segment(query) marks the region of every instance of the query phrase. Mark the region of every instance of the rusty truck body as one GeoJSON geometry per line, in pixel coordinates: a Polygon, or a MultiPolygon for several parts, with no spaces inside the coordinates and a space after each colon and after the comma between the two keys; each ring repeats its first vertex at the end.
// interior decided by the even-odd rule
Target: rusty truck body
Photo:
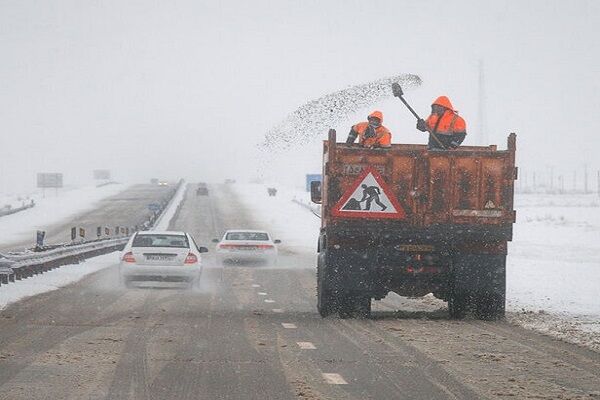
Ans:
{"type": "Polygon", "coordinates": [[[504,316],[505,302],[507,242],[512,239],[512,228],[516,215],[513,206],[514,182],[518,173],[515,164],[516,134],[509,134],[507,150],[499,150],[494,146],[463,146],[453,151],[433,151],[421,144],[395,144],[385,149],[368,149],[344,143],[336,143],[336,132],[332,129],[323,145],[323,182],[313,182],[311,189],[312,201],[322,204],[317,271],[319,312],[323,316],[338,313],[342,317],[365,316],[370,313],[371,299],[382,299],[391,291],[403,296],[422,296],[430,293],[447,302],[451,318],[460,318],[470,311],[480,318],[497,318],[504,316]],[[360,199],[350,200],[349,195],[358,185],[367,170],[374,171],[383,196],[388,196],[396,214],[370,212],[375,209],[357,212],[344,203],[345,199],[360,204],[360,199]]]}

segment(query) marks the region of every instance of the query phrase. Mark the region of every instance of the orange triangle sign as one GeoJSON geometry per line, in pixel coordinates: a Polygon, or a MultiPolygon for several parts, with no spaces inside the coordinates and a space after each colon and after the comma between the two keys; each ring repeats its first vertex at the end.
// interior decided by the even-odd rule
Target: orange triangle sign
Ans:
{"type": "Polygon", "coordinates": [[[332,215],[340,217],[353,218],[394,219],[406,219],[406,214],[396,197],[392,194],[390,189],[376,169],[368,166],[352,185],[349,190],[345,193],[332,209],[332,215]]]}

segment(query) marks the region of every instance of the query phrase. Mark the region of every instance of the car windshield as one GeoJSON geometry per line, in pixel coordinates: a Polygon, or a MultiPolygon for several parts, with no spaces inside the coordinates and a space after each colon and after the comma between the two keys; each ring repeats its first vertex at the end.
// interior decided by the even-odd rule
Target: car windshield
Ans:
{"type": "Polygon", "coordinates": [[[226,234],[225,240],[245,240],[264,241],[268,241],[269,237],[267,233],[263,232],[230,232],[226,234]]]}
{"type": "Polygon", "coordinates": [[[143,235],[137,235],[133,241],[132,247],[160,247],[183,248],[189,248],[189,243],[185,235],[175,235],[153,234],[145,234],[143,235]]]}

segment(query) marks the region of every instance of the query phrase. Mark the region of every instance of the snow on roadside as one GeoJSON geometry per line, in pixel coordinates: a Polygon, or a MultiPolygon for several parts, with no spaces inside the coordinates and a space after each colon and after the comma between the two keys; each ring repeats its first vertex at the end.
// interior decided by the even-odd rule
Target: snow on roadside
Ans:
{"type": "Polygon", "coordinates": [[[287,248],[296,248],[300,250],[314,252],[316,248],[320,226],[320,219],[314,215],[311,211],[292,202],[295,197],[300,198],[297,190],[279,186],[272,186],[278,189],[277,196],[269,197],[267,193],[268,185],[256,184],[236,184],[231,187],[239,196],[241,201],[254,213],[258,214],[261,220],[267,222],[270,226],[274,237],[283,241],[287,248]]]}
{"type": "MultiPolygon", "coordinates": [[[[78,281],[90,274],[99,270],[115,265],[119,260],[119,252],[115,252],[88,259],[82,263],[62,266],[54,270],[0,287],[0,311],[9,304],[35,295],[58,289],[67,285],[78,281]]],[[[186,185],[183,183],[167,208],[155,228],[157,230],[166,230],[179,205],[182,201],[185,193],[186,185]]],[[[122,184],[115,194],[123,189],[122,184]]]]}
{"type": "Polygon", "coordinates": [[[88,186],[69,190],[63,189],[55,193],[50,189],[44,198],[35,198],[36,206],[32,208],[15,214],[0,217],[0,244],[6,244],[28,239],[32,237],[36,230],[44,230],[53,225],[87,210],[93,209],[98,201],[117,194],[126,189],[128,185],[114,184],[100,187],[88,186]]]}
{"type": "MultiPolygon", "coordinates": [[[[600,284],[600,209],[596,195],[572,195],[568,198],[555,195],[518,195],[516,199],[517,221],[514,227],[514,239],[509,245],[509,255],[507,261],[507,319],[511,322],[563,340],[600,350],[600,298],[597,294],[600,284]]],[[[251,184],[237,184],[233,187],[247,207],[271,225],[274,234],[288,244],[314,252],[321,221],[305,206],[310,205],[308,194],[300,190],[277,186],[278,192],[276,197],[267,197],[267,185],[251,184]],[[304,205],[295,204],[292,200],[296,200],[304,205]]],[[[441,303],[436,301],[432,308],[439,308],[441,303]]]]}
{"type": "Polygon", "coordinates": [[[17,301],[43,293],[56,290],[69,284],[80,280],[90,274],[105,268],[115,265],[118,261],[118,253],[113,252],[108,254],[88,259],[79,264],[67,265],[61,267],[26,279],[5,285],[0,286],[0,311],[8,305],[17,301]]]}
{"type": "Polygon", "coordinates": [[[597,294],[600,283],[600,209],[597,195],[529,195],[516,195],[517,222],[514,227],[514,239],[509,245],[507,264],[507,308],[510,312],[507,318],[510,322],[574,343],[584,345],[600,352],[600,298],[597,294]]]}
{"type": "Polygon", "coordinates": [[[184,181],[179,187],[176,193],[167,207],[164,211],[155,225],[152,229],[158,231],[164,231],[168,230],[171,220],[175,215],[180,204],[183,201],[186,191],[187,184],[184,181]]]}

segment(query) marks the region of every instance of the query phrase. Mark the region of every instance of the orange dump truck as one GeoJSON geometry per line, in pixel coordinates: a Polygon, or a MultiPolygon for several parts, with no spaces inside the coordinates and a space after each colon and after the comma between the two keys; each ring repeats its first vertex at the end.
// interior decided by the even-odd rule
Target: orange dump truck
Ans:
{"type": "Polygon", "coordinates": [[[509,134],[507,150],[497,150],[496,146],[463,146],[451,151],[429,151],[425,145],[395,144],[386,149],[368,149],[344,143],[336,143],[336,130],[330,130],[328,139],[323,143],[323,181],[311,183],[311,201],[322,204],[321,227],[318,245],[318,310],[322,316],[338,313],[342,317],[367,316],[370,312],[372,299],[383,299],[391,290],[403,296],[422,296],[430,293],[447,302],[451,318],[460,318],[470,311],[479,318],[490,319],[503,317],[505,308],[505,280],[507,244],[512,238],[512,228],[516,215],[513,209],[514,182],[517,175],[515,164],[516,134],[509,134]]]}

